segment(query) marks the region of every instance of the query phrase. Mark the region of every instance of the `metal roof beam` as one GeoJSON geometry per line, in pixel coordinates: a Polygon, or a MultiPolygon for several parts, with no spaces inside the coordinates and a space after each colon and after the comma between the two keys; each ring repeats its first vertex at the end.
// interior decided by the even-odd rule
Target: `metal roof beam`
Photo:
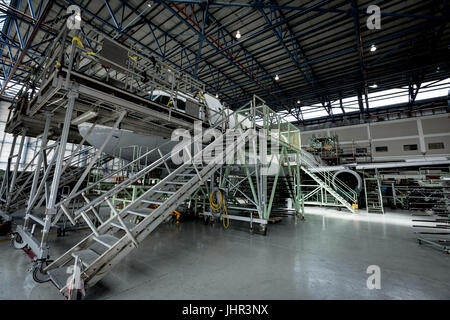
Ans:
{"type": "MultiPolygon", "coordinates": [[[[300,51],[300,45],[295,40],[295,43],[297,46],[294,51],[296,56],[300,54],[305,62],[306,69],[309,69],[309,76],[303,71],[298,62],[296,58],[292,55],[291,50],[289,50],[283,40],[281,33],[275,29],[271,29],[273,33],[278,40],[279,43],[283,48],[288,56],[301,74],[323,105],[325,110],[329,113],[329,109],[324,106],[324,101],[329,99],[324,97],[316,94],[316,86],[317,82],[315,81],[314,76],[309,61],[305,57],[304,53],[300,51]]],[[[265,20],[267,25],[272,26],[272,22],[270,18],[266,14],[263,9],[259,8],[258,10],[261,15],[265,20]]],[[[285,19],[284,15],[282,16],[280,11],[280,16],[278,19],[276,16],[276,11],[271,8],[271,15],[272,19],[275,18],[275,21],[285,19]]],[[[286,25],[287,29],[292,39],[294,35],[287,22],[286,25]]]]}
{"type": "Polygon", "coordinates": [[[10,72],[6,80],[3,84],[0,94],[0,99],[5,92],[7,85],[13,77],[17,69],[22,63],[23,58],[25,57],[26,53],[34,39],[40,28],[40,26],[43,22],[49,11],[53,3],[53,0],[48,0],[44,8],[41,13],[39,18],[30,35],[27,41],[25,46],[21,52],[18,58],[15,62],[14,66],[10,72]]]}
{"type": "MultiPolygon", "coordinates": [[[[392,39],[425,28],[435,24],[435,20],[430,22],[424,23],[421,24],[383,37],[368,41],[363,44],[364,47],[369,47],[373,44],[392,39]]],[[[343,55],[354,51],[355,49],[354,47],[350,47],[315,59],[310,60],[309,63],[312,64],[317,62],[322,61],[343,55]]],[[[296,69],[296,67],[292,66],[277,71],[281,74],[292,71],[296,69]]],[[[229,87],[224,89],[223,88],[223,92],[233,89],[233,87],[229,87]]],[[[343,75],[343,76],[347,76],[352,74],[355,72],[353,71],[350,72],[343,75]]],[[[241,84],[242,85],[246,85],[250,83],[248,81],[241,84]]],[[[305,62],[299,65],[301,66],[305,66],[305,62]]],[[[376,62],[379,63],[381,59],[376,62]]],[[[360,72],[359,70],[356,72],[360,72]]]]}
{"type": "MultiPolygon", "coordinates": [[[[246,59],[246,61],[248,57],[251,61],[250,62],[251,65],[255,65],[255,69],[258,73],[258,69],[262,71],[261,73],[267,75],[269,75],[267,71],[255,57],[253,54],[251,54],[241,43],[240,47],[243,52],[246,59]]],[[[219,30],[223,30],[227,35],[233,39],[234,38],[233,34],[229,31],[228,31],[226,27],[223,27],[219,21],[211,14],[210,13],[210,17],[215,21],[217,27],[219,27],[219,30]]],[[[279,83],[275,81],[273,77],[270,77],[271,81],[271,83],[281,89],[279,83]]]]}
{"type": "MultiPolygon", "coordinates": [[[[361,111],[363,115],[369,112],[368,96],[367,72],[365,65],[364,52],[364,47],[360,27],[359,13],[357,4],[355,0],[351,0],[351,3],[353,11],[353,21],[356,41],[356,45],[358,53],[361,80],[362,80],[364,84],[363,88],[364,90],[364,94],[366,98],[366,110],[364,110],[364,106],[362,104],[362,110],[360,105],[361,111]]],[[[358,90],[358,97],[360,97],[360,93],[358,90]]]]}
{"type": "MultiPolygon", "coordinates": [[[[113,20],[114,24],[118,30],[121,30],[121,26],[116,19],[115,15],[110,6],[109,1],[110,0],[104,0],[105,5],[110,15],[112,20],[113,20]]],[[[123,4],[122,5],[123,7],[123,4]]]]}
{"type": "MultiPolygon", "coordinates": [[[[276,28],[300,16],[309,12],[313,9],[321,6],[331,1],[329,0],[323,0],[318,3],[304,10],[292,15],[287,18],[272,25],[264,28],[263,29],[232,43],[232,44],[225,47],[212,53],[201,59],[198,63],[205,61],[218,54],[222,54],[239,45],[260,35],[268,32],[275,28],[276,28]]],[[[193,66],[193,64],[183,67],[183,70],[189,68],[193,66]]],[[[168,4],[163,3],[166,7],[170,8],[168,4]]]]}
{"type": "MultiPolygon", "coordinates": [[[[228,2],[214,1],[208,1],[210,7],[229,7],[252,8],[257,9],[262,8],[291,11],[302,11],[308,8],[301,6],[278,5],[259,3],[261,2],[243,3],[232,1],[228,2]]],[[[407,14],[383,12],[382,10],[381,15],[382,16],[403,17],[407,18],[418,19],[427,19],[431,20],[436,19],[440,19],[440,16],[407,14]]],[[[334,9],[328,8],[323,8],[319,7],[311,10],[314,11],[324,13],[338,13],[347,15],[351,16],[353,15],[351,10],[334,9]]],[[[166,3],[173,3],[196,4],[201,4],[205,1],[197,0],[154,0],[154,2],[159,3],[165,2],[166,3]]],[[[366,12],[366,8],[361,10],[360,8],[359,13],[365,15],[371,15],[366,12]]]]}
{"type": "MultiPolygon", "coordinates": [[[[256,83],[260,88],[264,90],[268,90],[262,82],[255,79],[256,77],[246,69],[243,65],[239,63],[237,64],[228,50],[220,49],[215,45],[220,45],[214,39],[211,40],[207,39],[212,37],[205,37],[204,41],[218,53],[222,54],[235,68],[248,77],[251,81],[256,83]],[[213,40],[217,44],[212,43],[213,40]]],[[[189,16],[185,16],[186,20],[178,14],[183,11],[174,4],[176,11],[170,6],[163,2],[162,4],[183,23],[187,26],[198,35],[201,35],[200,31],[196,28],[192,24],[187,22],[186,19],[192,22],[196,24],[189,16]]],[[[181,69],[183,71],[194,66],[199,63],[207,60],[202,58],[186,66],[181,69]]]]}

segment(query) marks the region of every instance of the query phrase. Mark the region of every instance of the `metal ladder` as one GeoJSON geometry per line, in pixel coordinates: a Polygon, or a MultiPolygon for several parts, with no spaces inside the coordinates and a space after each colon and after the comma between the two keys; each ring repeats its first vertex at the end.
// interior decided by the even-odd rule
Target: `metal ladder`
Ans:
{"type": "Polygon", "coordinates": [[[325,190],[339,202],[343,206],[353,213],[356,213],[356,207],[352,205],[356,205],[358,197],[355,191],[350,188],[344,183],[340,180],[336,178],[334,180],[334,185],[332,179],[328,172],[319,171],[323,166],[315,159],[313,155],[301,149],[300,160],[302,163],[301,169],[307,174],[321,187],[325,190]]]}
{"type": "MultiPolygon", "coordinates": [[[[84,218],[92,230],[92,233],[45,268],[43,272],[47,272],[50,278],[59,289],[62,294],[69,298],[74,298],[74,292],[67,280],[67,267],[76,264],[82,267],[81,280],[84,288],[92,287],[102,278],[131,251],[135,248],[163,222],[168,219],[173,211],[186,200],[224,164],[225,155],[234,152],[243,146],[254,133],[250,130],[245,133],[227,133],[222,135],[222,139],[217,139],[187,161],[129,205],[119,211],[114,206],[110,199],[128,182],[125,181],[111,192],[89,202],[75,214],[84,218]],[[105,202],[115,214],[107,220],[96,228],[85,213],[101,202],[105,202]],[[205,164],[202,160],[203,152],[209,152],[226,141],[231,134],[235,143],[226,146],[223,153],[210,158],[205,164]],[[136,224],[129,222],[137,216],[141,221],[136,224]]],[[[148,167],[156,166],[168,160],[168,154],[148,167]]],[[[145,172],[149,172],[144,169],[140,173],[130,178],[132,182],[145,172]]],[[[79,217],[72,217],[73,220],[79,217]]]]}
{"type": "Polygon", "coordinates": [[[368,213],[379,213],[384,214],[383,197],[382,197],[380,180],[378,176],[374,178],[364,178],[364,186],[366,198],[366,207],[368,213]]]}

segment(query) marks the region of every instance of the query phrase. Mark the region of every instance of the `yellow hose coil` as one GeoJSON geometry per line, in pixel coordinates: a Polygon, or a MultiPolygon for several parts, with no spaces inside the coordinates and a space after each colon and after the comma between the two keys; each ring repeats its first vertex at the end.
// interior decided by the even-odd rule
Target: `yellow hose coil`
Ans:
{"type": "Polygon", "coordinates": [[[219,203],[215,203],[214,201],[214,197],[215,191],[211,192],[210,198],[209,199],[211,208],[213,212],[216,212],[220,214],[226,216],[222,218],[223,225],[226,230],[229,226],[229,218],[227,210],[225,201],[221,191],[219,189],[219,203]],[[223,211],[222,209],[223,206],[223,211]]]}

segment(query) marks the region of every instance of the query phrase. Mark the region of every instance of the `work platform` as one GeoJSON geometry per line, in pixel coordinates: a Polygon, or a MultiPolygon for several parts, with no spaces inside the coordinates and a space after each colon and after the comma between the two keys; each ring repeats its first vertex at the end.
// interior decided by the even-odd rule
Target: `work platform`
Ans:
{"type": "MultiPolygon", "coordinates": [[[[94,112],[91,119],[100,125],[111,125],[121,112],[127,112],[121,123],[121,128],[149,135],[159,135],[169,137],[172,131],[178,128],[192,129],[195,121],[207,122],[198,115],[197,117],[172,109],[130,92],[113,86],[105,82],[87,77],[74,71],[70,72],[70,80],[73,85],[69,89],[64,86],[67,79],[67,68],[60,71],[55,70],[41,90],[29,103],[23,104],[22,109],[15,108],[13,115],[6,125],[6,132],[12,134],[19,134],[23,128],[27,128],[27,136],[36,137],[43,132],[45,121],[45,113],[52,113],[54,126],[50,128],[55,131],[53,136],[58,136],[62,130],[56,125],[64,123],[65,109],[57,103],[64,102],[69,94],[74,94],[76,98],[73,110],[75,118],[88,112],[94,112]]],[[[75,127],[69,136],[70,141],[76,143],[82,140],[75,127]]],[[[200,111],[200,102],[197,109],[200,111]]]]}

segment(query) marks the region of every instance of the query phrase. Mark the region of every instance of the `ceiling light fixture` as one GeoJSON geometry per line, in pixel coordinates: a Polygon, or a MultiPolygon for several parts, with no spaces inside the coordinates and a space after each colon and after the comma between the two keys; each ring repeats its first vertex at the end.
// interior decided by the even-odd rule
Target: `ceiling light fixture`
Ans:
{"type": "Polygon", "coordinates": [[[301,104],[301,101],[299,100],[297,100],[297,104],[301,104]]]}
{"type": "Polygon", "coordinates": [[[278,73],[275,77],[275,80],[278,81],[279,79],[278,73]]]}
{"type": "Polygon", "coordinates": [[[371,52],[375,52],[377,49],[377,48],[373,43],[370,49],[371,52]]]}
{"type": "Polygon", "coordinates": [[[219,94],[217,92],[216,96],[217,100],[219,98],[219,94]]]}
{"type": "Polygon", "coordinates": [[[371,85],[370,88],[378,88],[378,86],[375,82],[375,84],[371,85]]]}
{"type": "Polygon", "coordinates": [[[239,30],[238,30],[236,34],[236,38],[239,39],[241,38],[241,34],[239,30]]]}

